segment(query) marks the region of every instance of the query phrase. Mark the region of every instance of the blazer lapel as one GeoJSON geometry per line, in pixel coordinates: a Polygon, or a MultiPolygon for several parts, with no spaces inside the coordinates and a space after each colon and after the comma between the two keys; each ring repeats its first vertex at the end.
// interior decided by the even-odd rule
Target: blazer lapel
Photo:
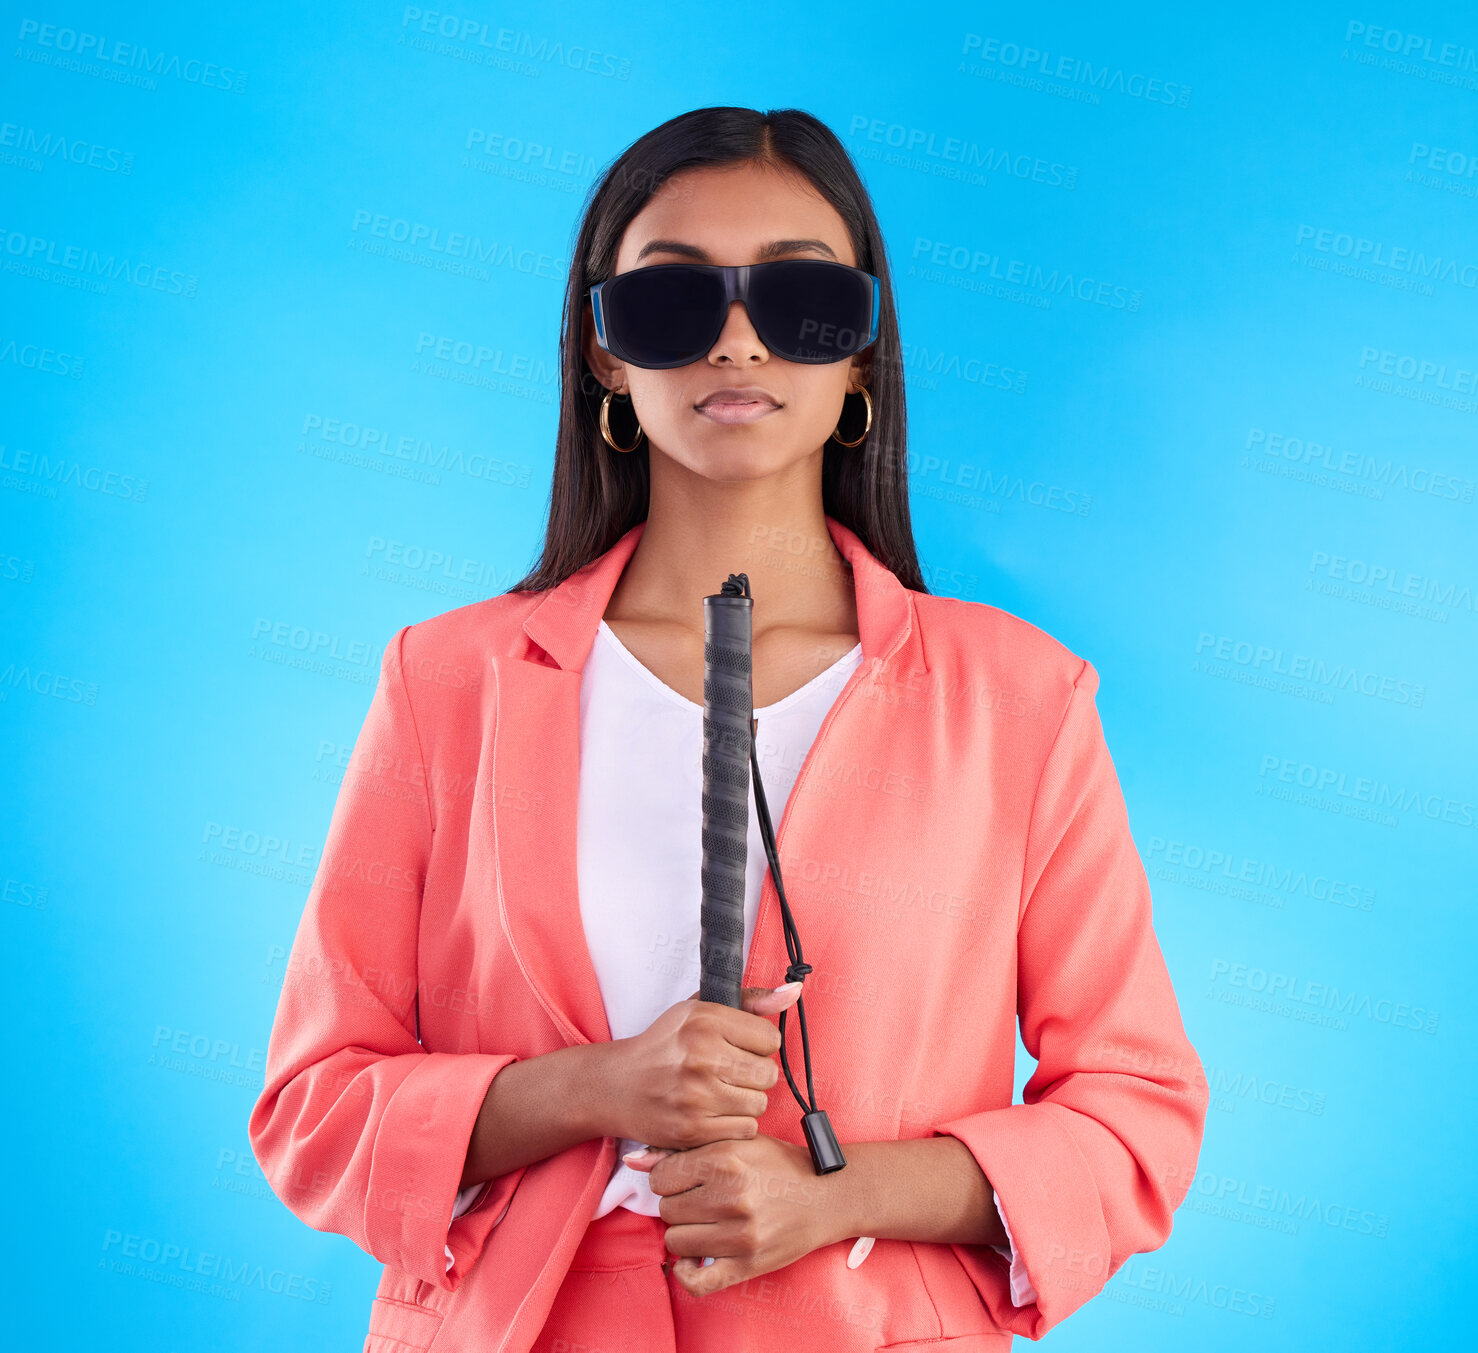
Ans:
{"type": "MultiPolygon", "coordinates": [[[[491,800],[493,864],[502,923],[518,963],[545,1010],[571,1044],[610,1041],[604,1004],[580,914],[576,844],[578,802],[580,689],[583,668],[610,597],[643,532],[644,521],[631,528],[608,551],[544,594],[522,623],[530,645],[527,657],[496,656],[492,659],[496,688],[491,800]]],[[[863,660],[836,706],[863,680],[875,680],[912,631],[912,607],[906,587],[868,551],[854,532],[829,516],[825,519],[832,539],[852,568],[863,660]]],[[[777,895],[767,869],[744,981],[748,986],[760,964],[770,969],[777,945],[780,970],[786,962],[777,895]],[[774,934],[777,938],[762,947],[761,937],[774,934]]],[[[796,797],[794,790],[777,827],[777,848],[781,845],[796,797]]],[[[798,773],[798,788],[816,751],[814,745],[798,773]]]]}

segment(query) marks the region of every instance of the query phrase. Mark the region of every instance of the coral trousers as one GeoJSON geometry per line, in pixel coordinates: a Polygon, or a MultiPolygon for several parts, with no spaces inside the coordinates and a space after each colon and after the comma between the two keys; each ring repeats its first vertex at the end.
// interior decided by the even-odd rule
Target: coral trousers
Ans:
{"type": "Polygon", "coordinates": [[[588,1224],[540,1333],[530,1347],[533,1353],[776,1353],[869,1353],[884,1348],[893,1353],[1008,1353],[1012,1336],[992,1325],[960,1264],[941,1246],[916,1247],[906,1242],[880,1238],[860,1268],[847,1268],[850,1239],[808,1253],[786,1269],[735,1284],[704,1297],[691,1296],[664,1266],[678,1257],[666,1250],[666,1222],[619,1206],[588,1224]]]}
{"type": "Polygon", "coordinates": [[[698,1302],[670,1277],[663,1264],[674,1258],[665,1248],[666,1222],[619,1206],[589,1224],[531,1353],[695,1353],[700,1347],[698,1302]]]}
{"type": "MultiPolygon", "coordinates": [[[[728,1289],[701,1298],[690,1295],[670,1273],[667,1266],[678,1257],[666,1250],[664,1220],[619,1207],[589,1223],[544,1325],[530,1353],[764,1353],[789,1342],[766,1315],[728,1289]]],[[[870,1339],[863,1346],[870,1349],[876,1346],[870,1339]]]]}

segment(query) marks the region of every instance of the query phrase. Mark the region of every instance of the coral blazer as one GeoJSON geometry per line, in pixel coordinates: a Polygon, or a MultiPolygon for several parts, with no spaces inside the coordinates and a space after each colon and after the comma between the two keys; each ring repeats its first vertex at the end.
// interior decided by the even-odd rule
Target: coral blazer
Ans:
{"type": "MultiPolygon", "coordinates": [[[[865,1263],[848,1269],[849,1238],[713,1297],[806,1353],[869,1349],[1004,1350],[1016,1332],[1036,1339],[1096,1293],[1129,1256],[1161,1246],[1194,1174],[1208,1096],[1152,927],[1151,896],[1095,705],[1096,669],[1040,629],[994,606],[909,591],[842,523],[827,517],[830,536],[852,570],[863,659],[826,713],[777,828],[782,874],[810,965],[805,999],[818,1097],[842,1143],[952,1135],[966,1146],[995,1189],[1038,1299],[1020,1309],[1010,1302],[1007,1260],[990,1246],[879,1239],[865,1263]],[[1017,1024],[1036,1062],[1021,1103],[1012,1104],[1017,1024]]],[[[524,1353],[536,1338],[614,1166],[617,1138],[595,1138],[494,1179],[467,1214],[451,1217],[471,1133],[491,1080],[512,1061],[611,1037],[579,912],[575,854],[581,672],[611,594],[645,527],[640,523],[567,581],[542,593],[504,594],[401,628],[388,645],[289,958],[248,1137],[279,1199],[309,1227],[343,1234],[384,1264],[365,1350],[524,1353]]],[[[778,985],[788,962],[777,895],[767,870],[743,985],[778,985]]],[[[759,1130],[801,1144],[800,1111],[781,1078],[759,1130]]]]}

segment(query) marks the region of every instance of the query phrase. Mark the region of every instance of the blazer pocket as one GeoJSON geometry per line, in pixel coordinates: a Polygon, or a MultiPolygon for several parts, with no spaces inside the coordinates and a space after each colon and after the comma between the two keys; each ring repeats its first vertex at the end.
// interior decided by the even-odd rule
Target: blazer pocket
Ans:
{"type": "Polygon", "coordinates": [[[443,1314],[429,1307],[394,1298],[376,1296],[372,1303],[368,1330],[362,1353],[422,1353],[429,1348],[443,1321],[443,1314]]]}
{"type": "Polygon", "coordinates": [[[979,1294],[950,1246],[942,1243],[908,1241],[908,1245],[941,1332],[940,1336],[899,1339],[879,1346],[878,1353],[975,1353],[1004,1353],[1013,1346],[1011,1333],[996,1326],[979,1294]]]}

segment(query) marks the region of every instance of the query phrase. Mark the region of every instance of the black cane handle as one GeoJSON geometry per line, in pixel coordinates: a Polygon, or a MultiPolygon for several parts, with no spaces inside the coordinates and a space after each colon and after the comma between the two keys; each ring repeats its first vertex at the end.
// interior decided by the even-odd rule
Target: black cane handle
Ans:
{"type": "Polygon", "coordinates": [[[702,833],[700,965],[700,999],[740,1009],[742,997],[745,885],[748,839],[751,749],[753,738],[752,655],[752,598],[738,592],[738,578],[747,592],[748,578],[732,574],[722,593],[704,598],[704,707],[702,777],[702,833]]]}

